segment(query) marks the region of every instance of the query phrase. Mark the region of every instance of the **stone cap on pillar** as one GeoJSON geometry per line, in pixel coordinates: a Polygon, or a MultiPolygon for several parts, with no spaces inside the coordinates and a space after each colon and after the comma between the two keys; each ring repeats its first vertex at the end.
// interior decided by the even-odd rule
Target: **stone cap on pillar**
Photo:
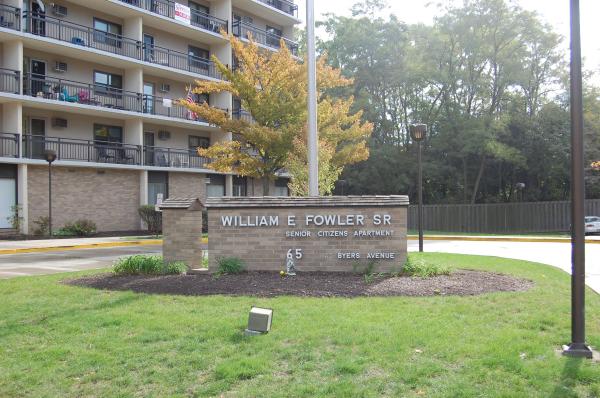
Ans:
{"type": "Polygon", "coordinates": [[[375,196],[333,196],[311,197],[211,197],[206,199],[206,208],[247,208],[306,207],[377,207],[400,206],[409,206],[409,196],[401,195],[377,195],[375,196]]]}
{"type": "Polygon", "coordinates": [[[172,197],[174,198],[169,198],[162,202],[158,207],[162,210],[182,210],[199,211],[205,208],[199,198],[182,198],[172,197]]]}

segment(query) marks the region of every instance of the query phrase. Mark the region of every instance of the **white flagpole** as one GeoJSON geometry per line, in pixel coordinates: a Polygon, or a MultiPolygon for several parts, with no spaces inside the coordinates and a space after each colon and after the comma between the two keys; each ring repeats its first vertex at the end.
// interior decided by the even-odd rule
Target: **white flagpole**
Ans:
{"type": "Polygon", "coordinates": [[[314,0],[307,0],[306,7],[307,38],[308,68],[308,157],[309,179],[309,196],[319,196],[318,167],[318,143],[317,120],[317,102],[316,61],[315,27],[314,6],[314,0]]]}

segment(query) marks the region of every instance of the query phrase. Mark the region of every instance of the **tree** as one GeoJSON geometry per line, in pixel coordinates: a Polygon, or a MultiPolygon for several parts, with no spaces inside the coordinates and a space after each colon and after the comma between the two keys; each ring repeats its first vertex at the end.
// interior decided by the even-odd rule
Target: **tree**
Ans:
{"type": "MultiPolygon", "coordinates": [[[[265,196],[269,194],[269,180],[274,178],[276,174],[286,171],[291,174],[291,186],[293,194],[307,194],[306,146],[307,136],[307,68],[292,56],[282,39],[280,51],[274,53],[262,51],[252,39],[246,44],[233,36],[229,36],[234,55],[238,61],[236,70],[231,70],[213,55],[213,60],[225,80],[216,82],[197,81],[193,93],[212,93],[229,92],[240,100],[243,109],[250,114],[251,118],[230,118],[227,111],[204,104],[193,104],[181,100],[182,104],[222,130],[233,134],[234,140],[217,143],[207,149],[198,149],[199,155],[214,159],[207,167],[220,172],[235,172],[243,176],[263,179],[265,196]]],[[[319,58],[317,65],[319,137],[319,148],[321,172],[320,190],[321,194],[329,194],[345,166],[368,158],[367,140],[372,130],[370,123],[362,122],[362,113],[350,114],[354,98],[336,99],[328,95],[330,90],[346,87],[352,84],[352,80],[342,77],[340,71],[329,66],[324,56],[319,58]]]]}

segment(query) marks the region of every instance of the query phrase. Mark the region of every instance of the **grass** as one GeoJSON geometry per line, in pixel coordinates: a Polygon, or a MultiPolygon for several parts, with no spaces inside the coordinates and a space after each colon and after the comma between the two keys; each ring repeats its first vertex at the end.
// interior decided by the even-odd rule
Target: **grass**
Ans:
{"type": "MultiPolygon", "coordinates": [[[[108,396],[113,397],[215,396],[234,397],[600,397],[600,365],[586,360],[566,359],[554,351],[570,339],[570,287],[568,275],[551,267],[514,260],[483,257],[426,253],[419,258],[446,266],[505,272],[534,280],[537,286],[524,293],[497,293],[474,297],[458,297],[326,299],[285,297],[266,299],[246,297],[188,297],[103,291],[63,285],[59,282],[73,274],[0,280],[0,397],[108,396]],[[275,309],[272,333],[256,337],[242,336],[251,304],[275,309]]],[[[588,343],[600,348],[600,297],[588,290],[587,311],[588,343]]]]}

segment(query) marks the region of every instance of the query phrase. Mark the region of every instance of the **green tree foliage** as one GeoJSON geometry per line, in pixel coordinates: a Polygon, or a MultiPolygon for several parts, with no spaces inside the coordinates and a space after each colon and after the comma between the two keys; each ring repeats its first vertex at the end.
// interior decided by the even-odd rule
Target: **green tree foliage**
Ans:
{"type": "MultiPolygon", "coordinates": [[[[321,43],[321,50],[328,53],[330,63],[356,82],[351,91],[337,94],[355,96],[355,106],[363,110],[365,119],[373,123],[374,129],[370,143],[371,155],[369,160],[347,168],[342,178],[347,182],[347,193],[414,193],[416,148],[408,133],[410,123],[423,122],[431,126],[425,146],[425,198],[430,203],[505,202],[519,200],[559,200],[569,198],[569,116],[565,82],[568,70],[560,37],[535,14],[505,0],[466,0],[459,6],[437,7],[437,17],[432,26],[405,24],[394,16],[384,17],[382,1],[367,1],[354,5],[352,18],[330,15],[321,23],[328,34],[328,40],[321,43]],[[521,182],[526,187],[521,193],[516,188],[521,182]]],[[[588,192],[591,197],[600,197],[593,161],[600,159],[600,104],[598,93],[590,89],[586,96],[586,140],[588,172],[588,192]]]]}

